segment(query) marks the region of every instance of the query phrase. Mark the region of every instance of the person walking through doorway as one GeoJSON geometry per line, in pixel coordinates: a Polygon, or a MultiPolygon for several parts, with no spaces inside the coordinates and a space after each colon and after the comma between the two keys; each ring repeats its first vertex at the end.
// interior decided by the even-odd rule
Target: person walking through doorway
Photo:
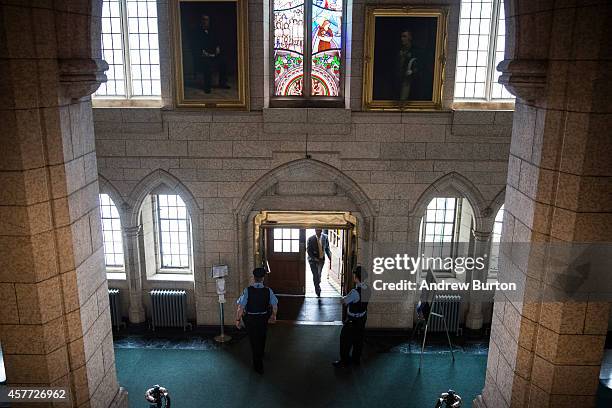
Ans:
{"type": "Polygon", "coordinates": [[[320,297],[321,293],[320,283],[322,271],[325,263],[325,255],[327,255],[329,262],[329,268],[331,268],[331,262],[332,256],[327,235],[322,233],[322,229],[315,229],[315,234],[308,238],[307,243],[307,259],[313,276],[313,280],[317,297],[320,297]]]}

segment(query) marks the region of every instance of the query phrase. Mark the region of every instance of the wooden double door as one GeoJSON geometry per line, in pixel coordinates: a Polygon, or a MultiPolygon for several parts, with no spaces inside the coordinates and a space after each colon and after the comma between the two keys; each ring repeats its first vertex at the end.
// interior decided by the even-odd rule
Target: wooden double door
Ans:
{"type": "Polygon", "coordinates": [[[302,228],[298,228],[282,227],[283,228],[265,228],[265,250],[266,258],[270,272],[267,276],[267,285],[272,288],[278,294],[305,295],[306,241],[306,230],[302,228]]]}

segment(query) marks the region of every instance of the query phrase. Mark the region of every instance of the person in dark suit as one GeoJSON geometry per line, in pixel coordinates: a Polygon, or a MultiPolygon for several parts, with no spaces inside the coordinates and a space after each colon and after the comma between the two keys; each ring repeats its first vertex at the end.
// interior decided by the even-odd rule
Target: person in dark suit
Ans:
{"type": "Polygon", "coordinates": [[[252,352],[253,366],[254,370],[259,374],[263,374],[263,357],[265,348],[267,329],[268,323],[275,323],[278,309],[278,300],[272,290],[264,285],[263,281],[266,273],[265,269],[260,267],[253,269],[254,283],[245,289],[240,297],[237,301],[236,326],[239,330],[243,320],[249,339],[252,352]]]}
{"type": "Polygon", "coordinates": [[[210,93],[212,86],[212,75],[215,68],[218,73],[218,88],[229,89],[227,74],[227,68],[222,48],[218,37],[210,27],[210,17],[207,15],[202,15],[201,20],[201,28],[198,33],[197,40],[198,45],[195,50],[200,52],[199,59],[199,70],[203,75],[203,88],[205,93],[210,93]]]}
{"type": "Polygon", "coordinates": [[[315,229],[315,234],[308,238],[307,243],[307,259],[312,272],[315,291],[319,298],[321,293],[320,283],[321,275],[325,261],[325,254],[329,259],[329,265],[331,268],[331,251],[329,247],[329,241],[327,235],[322,234],[322,229],[315,229]]]}

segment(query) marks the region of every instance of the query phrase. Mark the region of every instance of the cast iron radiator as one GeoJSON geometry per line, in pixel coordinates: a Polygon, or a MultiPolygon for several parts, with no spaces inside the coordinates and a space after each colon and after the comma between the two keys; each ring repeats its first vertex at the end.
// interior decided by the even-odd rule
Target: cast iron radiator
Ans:
{"type": "Polygon", "coordinates": [[[152,310],[151,309],[152,325],[153,331],[158,327],[182,327],[184,331],[188,326],[191,327],[191,324],[187,322],[187,295],[185,290],[150,290],[152,310]]]}
{"type": "MultiPolygon", "coordinates": [[[[460,295],[454,295],[436,294],[435,299],[431,312],[443,315],[446,320],[446,325],[447,323],[449,333],[455,333],[455,335],[460,335],[459,318],[459,313],[462,299],[460,295]]],[[[428,330],[435,332],[444,332],[445,328],[443,318],[432,315],[430,319],[428,330]]]]}
{"type": "Polygon", "coordinates": [[[119,294],[119,289],[109,288],[108,290],[110,306],[111,322],[113,326],[119,329],[122,323],[121,314],[121,306],[119,294]]]}

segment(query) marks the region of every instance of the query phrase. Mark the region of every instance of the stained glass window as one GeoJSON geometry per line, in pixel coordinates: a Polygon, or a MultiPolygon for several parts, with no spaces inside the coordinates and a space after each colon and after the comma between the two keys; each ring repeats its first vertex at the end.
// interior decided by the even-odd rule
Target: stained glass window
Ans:
{"type": "Polygon", "coordinates": [[[462,0],[460,17],[455,88],[455,99],[462,100],[512,100],[513,96],[498,82],[500,74],[496,69],[497,64],[503,60],[505,44],[505,25],[504,4],[503,0],[462,0]]]}
{"type": "Polygon", "coordinates": [[[304,0],[274,0],[274,59],[275,81],[275,95],[303,95],[304,56],[304,0]]]}
{"type": "Polygon", "coordinates": [[[341,96],[341,78],[343,7],[343,0],[284,0],[273,0],[273,58],[274,80],[274,96],[333,96],[341,96]]]}
{"type": "Polygon", "coordinates": [[[311,95],[316,96],[339,96],[342,40],[341,36],[342,20],[342,0],[312,0],[312,28],[311,32],[312,38],[312,49],[311,56],[312,60],[311,83],[311,95]]]}

